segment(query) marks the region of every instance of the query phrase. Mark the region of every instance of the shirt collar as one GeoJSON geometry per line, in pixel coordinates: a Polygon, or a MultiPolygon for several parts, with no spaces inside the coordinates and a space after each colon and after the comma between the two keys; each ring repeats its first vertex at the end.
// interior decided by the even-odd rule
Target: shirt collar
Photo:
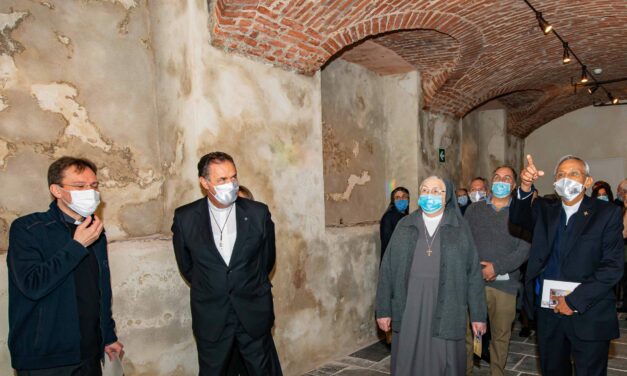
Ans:
{"type": "Polygon", "coordinates": [[[61,212],[61,213],[65,222],[68,223],[76,225],[78,225],[82,224],[83,221],[77,220],[73,218],[66,213],[62,211],[61,212]]]}
{"type": "MultiPolygon", "coordinates": [[[[495,206],[492,202],[492,195],[488,195],[490,196],[486,196],[485,200],[487,205],[489,206],[496,211],[496,207],[495,206]]],[[[512,198],[510,194],[510,196],[508,202],[503,208],[507,208],[510,206],[512,198]]]]}
{"type": "Polygon", "coordinates": [[[562,202],[562,206],[566,214],[572,215],[578,211],[581,205],[584,200],[582,199],[577,203],[571,206],[565,205],[563,201],[562,202]]]}

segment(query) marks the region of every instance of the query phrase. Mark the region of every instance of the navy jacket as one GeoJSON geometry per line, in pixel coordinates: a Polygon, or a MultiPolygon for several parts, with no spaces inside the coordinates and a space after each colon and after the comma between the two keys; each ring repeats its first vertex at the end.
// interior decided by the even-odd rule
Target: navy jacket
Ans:
{"type": "MultiPolygon", "coordinates": [[[[620,281],[623,274],[624,261],[622,231],[623,227],[621,210],[614,204],[584,196],[578,211],[570,218],[568,226],[572,226],[571,236],[565,239],[566,246],[560,259],[560,271],[565,281],[582,283],[565,300],[572,309],[578,311],[572,317],[577,338],[584,340],[607,340],[619,337],[619,331],[613,287],[620,281]]],[[[561,201],[550,201],[539,197],[532,203],[531,196],[519,190],[523,199],[519,199],[515,193],[510,208],[510,221],[533,232],[533,237],[525,279],[525,304],[528,314],[533,314],[533,307],[537,305],[534,282],[542,273],[549,260],[560,219],[560,214],[563,209],[561,201]]]]}
{"type": "MultiPolygon", "coordinates": [[[[79,243],[72,239],[70,230],[64,221],[62,213],[54,201],[47,212],[33,213],[17,219],[11,224],[7,257],[9,281],[9,335],[8,344],[11,354],[12,367],[16,369],[28,369],[49,368],[75,364],[81,362],[79,321],[73,272],[82,259],[87,256],[89,251],[79,243]]],[[[112,317],[110,277],[107,254],[107,241],[104,233],[90,247],[97,257],[100,271],[100,324],[103,342],[102,346],[116,342],[115,323],[112,317]]]]}
{"type": "Polygon", "coordinates": [[[236,219],[237,235],[229,265],[225,263],[214,242],[210,220],[208,199],[205,197],[176,209],[172,226],[174,251],[180,273],[190,286],[190,295],[193,333],[198,340],[217,341],[222,333],[232,307],[247,333],[255,339],[270,333],[274,320],[273,300],[269,275],[274,266],[276,257],[274,224],[267,206],[262,203],[238,197],[236,204],[236,219]]]}

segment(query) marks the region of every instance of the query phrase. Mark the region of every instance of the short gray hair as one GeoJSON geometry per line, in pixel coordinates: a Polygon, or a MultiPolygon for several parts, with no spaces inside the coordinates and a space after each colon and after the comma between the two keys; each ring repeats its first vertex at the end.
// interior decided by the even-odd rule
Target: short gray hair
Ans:
{"type": "Polygon", "coordinates": [[[557,172],[560,165],[564,162],[568,160],[575,160],[579,161],[583,163],[585,167],[585,174],[590,177],[590,169],[589,165],[586,161],[579,157],[572,155],[566,155],[562,157],[561,157],[556,166],[554,170],[554,175],[557,175],[557,172]]]}

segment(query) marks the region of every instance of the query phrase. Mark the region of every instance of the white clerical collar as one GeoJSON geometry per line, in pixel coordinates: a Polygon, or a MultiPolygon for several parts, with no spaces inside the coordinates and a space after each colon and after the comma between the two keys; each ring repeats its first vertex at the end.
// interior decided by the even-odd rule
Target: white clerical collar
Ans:
{"type": "Polygon", "coordinates": [[[567,224],[570,218],[570,217],[578,211],[580,206],[583,201],[583,197],[579,202],[571,206],[566,205],[562,200],[562,206],[565,212],[566,216],[566,222],[567,224]]]}
{"type": "Polygon", "coordinates": [[[209,204],[210,209],[215,212],[227,212],[232,209],[230,208],[235,205],[235,202],[232,204],[224,208],[219,208],[213,204],[209,198],[207,198],[207,200],[209,204]]]}

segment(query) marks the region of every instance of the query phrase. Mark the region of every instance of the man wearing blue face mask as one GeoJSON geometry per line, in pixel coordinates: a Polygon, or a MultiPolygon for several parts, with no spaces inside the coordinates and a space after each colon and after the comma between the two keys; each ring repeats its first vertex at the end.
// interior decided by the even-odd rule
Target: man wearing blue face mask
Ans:
{"type": "Polygon", "coordinates": [[[510,210],[510,220],[534,233],[525,279],[525,307],[529,316],[534,315],[537,323],[537,337],[541,368],[544,375],[572,375],[571,359],[574,360],[575,375],[606,375],[610,340],[620,336],[613,289],[623,276],[623,226],[621,210],[611,203],[587,197],[585,192],[593,183],[588,164],[580,158],[570,155],[563,157],[556,166],[554,176],[554,187],[561,200],[556,202],[538,198],[532,201],[533,182],[545,174],[534,165],[532,157],[527,155],[528,164],[521,174],[521,185],[514,197],[510,210]]]}
{"type": "Polygon", "coordinates": [[[17,370],[17,376],[68,376],[72,375],[101,376],[101,361],[105,355],[112,360],[123,356],[123,346],[118,341],[111,309],[111,291],[106,239],[102,221],[94,213],[100,202],[95,164],[83,158],[62,157],[51,164],[48,171],[48,183],[50,192],[54,199],[47,212],[29,214],[15,220],[11,225],[7,258],[9,277],[9,346],[13,368],[17,370]]]}
{"type": "MultiPolygon", "coordinates": [[[[512,193],[516,186],[516,173],[511,166],[500,166],[494,170],[490,194],[483,200],[470,205],[465,216],[469,224],[478,252],[482,267],[482,275],[485,282],[486,299],[491,337],[489,345],[490,359],[490,376],[503,376],[506,364],[512,325],[516,314],[517,293],[520,286],[520,267],[527,260],[530,245],[524,238],[524,234],[521,228],[514,228],[509,222],[509,209],[512,193]]],[[[467,374],[472,374],[472,334],[469,327],[467,333],[467,374]]]]}
{"type": "Polygon", "coordinates": [[[184,279],[190,286],[192,326],[197,346],[200,376],[221,376],[226,374],[233,347],[237,346],[249,375],[280,376],[282,372],[271,331],[274,321],[273,300],[271,289],[270,275],[275,263],[275,241],[274,224],[267,206],[260,202],[238,197],[237,170],[232,156],[222,152],[212,152],[202,157],[198,163],[199,182],[207,196],[176,209],[172,226],[174,251],[179,270],[184,279]]]}

